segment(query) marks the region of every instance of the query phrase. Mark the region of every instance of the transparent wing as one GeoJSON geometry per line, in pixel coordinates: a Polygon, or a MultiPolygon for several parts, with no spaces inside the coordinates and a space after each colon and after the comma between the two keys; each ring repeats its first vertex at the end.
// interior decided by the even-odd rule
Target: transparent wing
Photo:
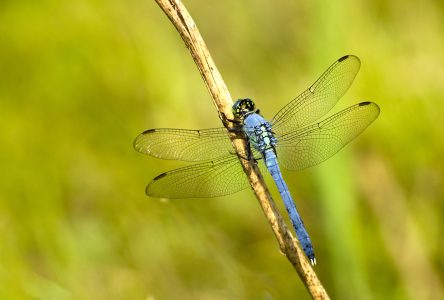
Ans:
{"type": "Polygon", "coordinates": [[[215,159],[233,152],[233,148],[230,141],[227,130],[222,127],[220,128],[215,128],[199,130],[173,129],[150,129],[137,136],[134,142],[134,146],[135,150],[141,153],[163,159],[170,159],[186,161],[203,161],[215,159]]]}
{"type": "Polygon", "coordinates": [[[318,164],[326,160],[331,157],[362,132],[378,117],[380,110],[376,104],[371,102],[363,102],[345,109],[320,122],[278,137],[277,152],[281,165],[286,168],[292,170],[301,170],[318,164]]]}
{"type": "Polygon", "coordinates": [[[346,92],[352,83],[360,67],[360,61],[358,57],[352,55],[348,55],[341,58],[331,65],[312,86],[297,97],[281,109],[274,117],[271,122],[274,130],[278,133],[282,134],[300,128],[317,120],[328,112],[346,92]]]}
{"type": "MultiPolygon", "coordinates": [[[[162,174],[153,179],[146,188],[146,195],[154,197],[175,199],[182,198],[205,198],[222,196],[234,193],[246,188],[249,186],[248,180],[236,155],[231,155],[220,159],[209,162],[201,163],[173,170],[162,174]]],[[[265,168],[263,162],[258,162],[262,172],[265,168]]]]}

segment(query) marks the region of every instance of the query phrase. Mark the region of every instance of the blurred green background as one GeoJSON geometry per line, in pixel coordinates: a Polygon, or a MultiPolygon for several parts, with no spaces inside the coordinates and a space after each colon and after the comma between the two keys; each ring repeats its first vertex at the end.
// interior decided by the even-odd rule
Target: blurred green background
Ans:
{"type": "MultiPolygon", "coordinates": [[[[122,1],[47,1],[1,0],[0,13],[0,299],[309,299],[307,292],[287,260],[279,253],[277,243],[251,190],[220,198],[165,201],[148,198],[144,193],[145,185],[157,174],[186,164],[149,158],[133,151],[132,140],[143,130],[158,127],[201,128],[222,126],[204,84],[179,35],[153,0],[122,1]]],[[[376,101],[381,107],[381,116],[359,138],[326,163],[302,172],[283,173],[313,240],[318,261],[316,271],[333,299],[444,299],[444,252],[443,248],[444,150],[444,6],[441,1],[293,1],[249,0],[205,1],[189,0],[184,2],[198,25],[233,97],[253,97],[265,117],[271,118],[275,112],[310,85],[335,60],[348,53],[361,57],[362,68],[351,88],[336,107],[335,111],[364,100],[376,101]]],[[[284,211],[275,188],[266,178],[279,206],[284,211]]]]}

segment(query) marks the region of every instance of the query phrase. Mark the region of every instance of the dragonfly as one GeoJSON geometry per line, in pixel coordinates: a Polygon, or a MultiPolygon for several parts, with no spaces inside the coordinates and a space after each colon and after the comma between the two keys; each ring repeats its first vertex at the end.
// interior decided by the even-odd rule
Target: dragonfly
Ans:
{"type": "Polygon", "coordinates": [[[235,155],[229,136],[229,132],[225,127],[195,130],[163,128],[146,130],[135,138],[134,147],[138,152],[162,159],[187,161],[198,163],[160,174],[151,181],[146,188],[146,195],[153,197],[174,199],[187,198],[206,198],[222,196],[237,192],[250,186],[239,159],[254,159],[261,170],[269,172],[278,189],[298,239],[305,254],[312,264],[317,264],[312,243],[279,167],[291,170],[302,170],[320,163],[331,157],[366,129],[378,116],[380,112],[378,105],[372,102],[362,102],[349,107],[320,121],[336,104],[349,88],[357,74],[361,64],[359,58],[353,55],[346,55],[336,61],[306,90],[282,108],[269,122],[262,116],[252,100],[248,98],[237,100],[232,108],[235,119],[230,121],[237,123],[241,138],[246,139],[248,152],[245,156],[235,155]]]}

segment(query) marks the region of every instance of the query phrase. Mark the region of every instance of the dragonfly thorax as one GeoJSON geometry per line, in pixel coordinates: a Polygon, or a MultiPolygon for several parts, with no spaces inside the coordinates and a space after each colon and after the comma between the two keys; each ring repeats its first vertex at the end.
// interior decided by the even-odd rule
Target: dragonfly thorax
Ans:
{"type": "Polygon", "coordinates": [[[233,115],[237,118],[239,119],[243,119],[247,116],[255,112],[255,104],[252,99],[246,98],[244,99],[238,99],[234,104],[232,108],[233,115]]]}
{"type": "Polygon", "coordinates": [[[263,117],[256,113],[251,113],[245,117],[244,122],[244,130],[252,146],[259,152],[263,153],[267,150],[272,149],[274,150],[277,142],[277,140],[274,135],[270,123],[266,121],[263,117]]]}

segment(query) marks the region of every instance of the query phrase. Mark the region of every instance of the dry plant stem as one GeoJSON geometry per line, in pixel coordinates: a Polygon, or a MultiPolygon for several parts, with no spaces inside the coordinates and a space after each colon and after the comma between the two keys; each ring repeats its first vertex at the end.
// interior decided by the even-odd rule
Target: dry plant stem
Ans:
{"type": "MultiPolygon", "coordinates": [[[[194,22],[186,9],[180,0],[156,0],[157,3],[165,13],[174,25],[184,41],[192,56],[210,93],[222,121],[227,128],[232,128],[233,124],[225,119],[233,119],[231,108],[233,103],[231,97],[225,84],[210,55],[208,50],[194,22]]],[[[240,161],[248,178],[254,192],[267,218],[278,241],[282,253],[284,253],[297,272],[313,299],[329,299],[328,295],[320,282],[296,239],[291,234],[278,211],[272,198],[255,163],[240,158],[240,161]]],[[[244,140],[237,138],[233,133],[231,140],[237,153],[246,153],[246,144],[244,140]]]]}

